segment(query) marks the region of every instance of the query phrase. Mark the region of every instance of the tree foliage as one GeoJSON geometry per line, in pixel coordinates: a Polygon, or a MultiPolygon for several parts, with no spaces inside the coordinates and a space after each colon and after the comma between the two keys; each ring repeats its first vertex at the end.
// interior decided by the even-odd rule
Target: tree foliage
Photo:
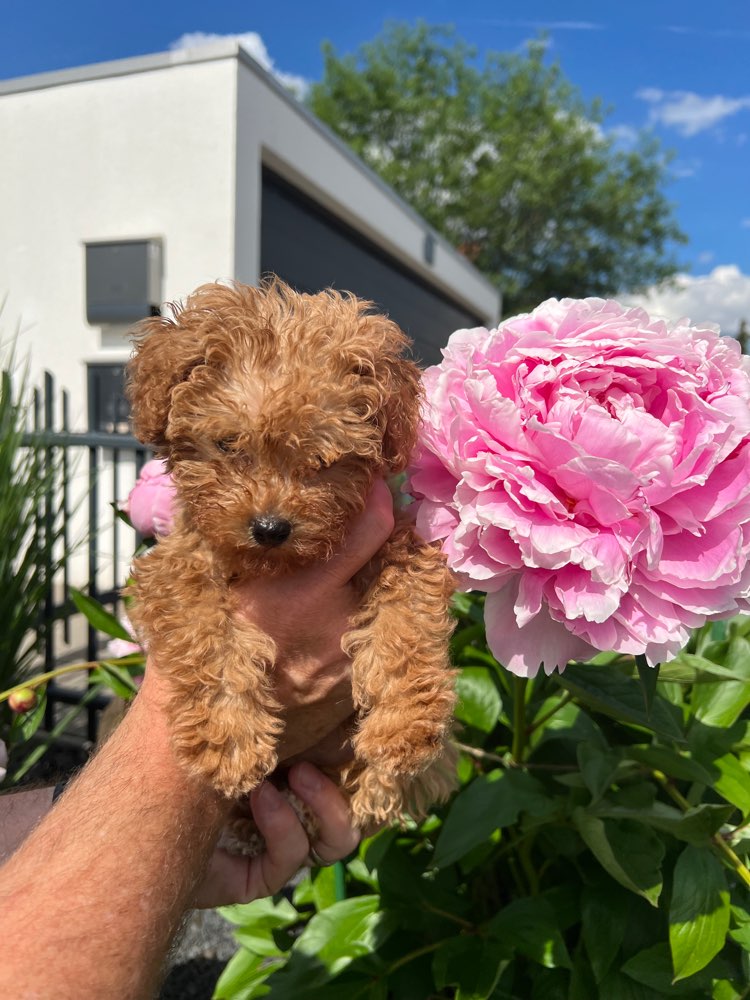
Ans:
{"type": "Polygon", "coordinates": [[[309,91],[309,106],[374,170],[499,286],[505,297],[505,313],[532,307],[546,297],[603,295],[642,288],[674,274],[673,244],[685,241],[662,189],[667,178],[667,158],[654,137],[644,133],[635,148],[624,151],[602,128],[604,114],[598,101],[588,105],[556,64],[546,63],[544,42],[531,43],[525,53],[490,53],[480,66],[473,51],[451,28],[395,23],[353,55],[339,57],[329,43],[324,46],[324,75],[309,91]]]}

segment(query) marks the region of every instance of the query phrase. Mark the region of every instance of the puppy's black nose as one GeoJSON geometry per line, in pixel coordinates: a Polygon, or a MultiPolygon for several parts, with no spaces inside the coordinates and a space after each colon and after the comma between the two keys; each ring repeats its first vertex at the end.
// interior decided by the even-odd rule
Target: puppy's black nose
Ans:
{"type": "Polygon", "coordinates": [[[268,547],[273,547],[282,544],[290,535],[292,528],[291,521],[270,515],[262,515],[252,520],[250,527],[252,536],[258,544],[268,547]]]}

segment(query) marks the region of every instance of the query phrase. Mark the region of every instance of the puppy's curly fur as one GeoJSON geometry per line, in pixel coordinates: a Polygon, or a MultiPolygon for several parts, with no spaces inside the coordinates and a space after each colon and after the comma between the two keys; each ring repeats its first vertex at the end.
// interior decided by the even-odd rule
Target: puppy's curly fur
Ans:
{"type": "MultiPolygon", "coordinates": [[[[134,622],[174,684],[171,719],[176,754],[191,770],[205,776],[226,796],[239,797],[259,783],[277,765],[276,742],[283,725],[274,692],[274,644],[270,637],[237,615],[230,583],[248,575],[278,574],[329,556],[364,503],[375,477],[402,472],[415,442],[420,395],[419,370],[401,355],[409,341],[392,321],[371,311],[371,304],[331,291],[313,295],[298,294],[276,279],[258,288],[237,284],[202,285],[172,317],[147,319],[136,332],[136,351],[127,371],[135,433],[166,456],[177,489],[178,513],[174,530],[136,564],[134,622]]],[[[353,819],[363,828],[407,813],[420,817],[453,783],[448,738],[455,695],[446,652],[451,625],[447,607],[452,584],[441,553],[418,538],[407,518],[399,515],[393,536],[355,579],[362,602],[341,645],[352,661],[352,688],[359,721],[352,737],[354,761],[335,776],[350,796],[353,819]]]]}

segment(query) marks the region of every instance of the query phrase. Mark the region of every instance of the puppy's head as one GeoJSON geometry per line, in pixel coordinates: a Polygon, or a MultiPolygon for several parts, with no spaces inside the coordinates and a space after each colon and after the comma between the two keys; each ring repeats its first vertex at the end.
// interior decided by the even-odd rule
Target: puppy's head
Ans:
{"type": "Polygon", "coordinates": [[[391,320],[371,312],[369,303],[331,291],[301,296],[276,279],[260,288],[217,284],[200,287],[172,317],[145,320],[136,331],[136,349],[127,374],[136,436],[166,455],[188,523],[201,533],[214,550],[266,570],[326,557],[343,535],[349,518],[361,510],[375,475],[402,472],[415,442],[419,405],[419,370],[401,355],[409,341],[391,320]]]}

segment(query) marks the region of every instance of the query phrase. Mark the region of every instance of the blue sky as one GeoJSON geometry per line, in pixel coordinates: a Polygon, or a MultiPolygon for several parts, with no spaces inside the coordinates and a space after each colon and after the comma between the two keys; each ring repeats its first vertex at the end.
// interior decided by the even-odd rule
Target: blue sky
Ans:
{"type": "Polygon", "coordinates": [[[451,23],[480,50],[515,50],[544,30],[549,40],[549,57],[559,60],[567,77],[590,99],[598,97],[612,110],[604,125],[627,143],[634,130],[650,127],[675,154],[668,194],[690,242],[678,252],[686,273],[677,292],[654,293],[651,300],[662,312],[692,315],[695,320],[715,319],[729,331],[743,315],[750,321],[750,18],[749,0],[633,0],[629,3],[545,0],[467,0],[358,5],[337,0],[276,3],[222,0],[209,4],[188,0],[137,0],[116,5],[89,0],[12,0],[5,7],[0,43],[0,79],[167,50],[188,36],[248,34],[248,47],[274,71],[313,80],[321,74],[320,42],[328,38],[342,54],[375,36],[389,19],[451,23]]]}

